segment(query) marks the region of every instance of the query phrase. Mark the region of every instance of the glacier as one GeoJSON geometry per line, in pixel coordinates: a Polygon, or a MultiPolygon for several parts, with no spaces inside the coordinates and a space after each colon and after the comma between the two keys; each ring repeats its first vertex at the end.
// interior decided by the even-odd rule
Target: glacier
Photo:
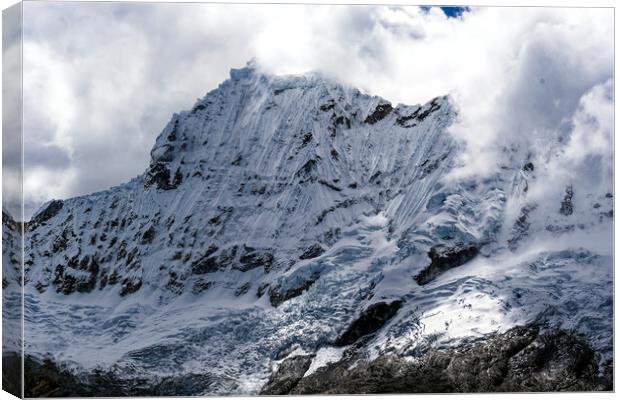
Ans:
{"type": "MultiPolygon", "coordinates": [[[[543,202],[531,202],[527,190],[544,166],[531,160],[530,149],[506,148],[501,166],[483,177],[452,177],[464,145],[449,133],[459,114],[449,96],[440,96],[420,105],[397,105],[339,83],[319,73],[290,76],[271,76],[252,63],[231,71],[229,78],[186,111],[174,114],[156,140],[146,172],[126,183],[91,195],[47,202],[24,226],[24,344],[26,354],[34,360],[50,360],[73,375],[122,377],[134,387],[126,393],[194,395],[261,393],[283,365],[294,372],[293,386],[356,352],[356,365],[391,356],[413,361],[434,350],[456,348],[478,338],[505,334],[515,327],[535,325],[543,331],[562,329],[583,337],[596,353],[595,362],[602,370],[611,363],[613,348],[613,190],[611,176],[602,177],[607,186],[590,192],[577,181],[543,202]]],[[[3,299],[6,312],[20,301],[21,274],[14,255],[20,233],[13,218],[3,211],[3,299]]],[[[4,343],[5,350],[19,351],[19,342],[4,343]]]]}

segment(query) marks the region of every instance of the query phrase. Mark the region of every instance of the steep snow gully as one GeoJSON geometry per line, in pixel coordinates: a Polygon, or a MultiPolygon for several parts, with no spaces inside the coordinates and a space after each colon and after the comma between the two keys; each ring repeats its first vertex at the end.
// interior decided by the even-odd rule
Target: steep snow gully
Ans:
{"type": "MultiPolygon", "coordinates": [[[[602,193],[583,193],[577,181],[548,207],[529,202],[514,216],[506,211],[509,204],[521,201],[540,166],[521,156],[528,152],[506,149],[503,165],[483,178],[448,179],[462,147],[447,131],[458,116],[448,97],[438,97],[421,106],[396,105],[337,83],[317,73],[300,76],[269,76],[252,66],[231,70],[230,78],[186,111],[175,114],[156,140],[146,172],[127,183],[87,196],[49,202],[25,224],[25,335],[27,395],[172,395],[346,392],[486,391],[498,390],[609,390],[612,349],[612,251],[613,199],[611,181],[602,193]]],[[[19,224],[3,211],[4,319],[20,299],[19,224]]],[[[17,339],[3,343],[6,366],[19,346],[17,339]]]]}

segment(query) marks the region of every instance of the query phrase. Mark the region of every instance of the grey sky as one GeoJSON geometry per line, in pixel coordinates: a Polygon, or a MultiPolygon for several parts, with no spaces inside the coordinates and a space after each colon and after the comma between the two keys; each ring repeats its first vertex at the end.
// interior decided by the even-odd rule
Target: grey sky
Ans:
{"type": "Polygon", "coordinates": [[[453,94],[464,118],[452,132],[468,144],[471,158],[464,160],[468,174],[494,167],[496,149],[508,137],[545,137],[572,131],[570,122],[582,97],[595,87],[609,81],[613,75],[613,10],[496,8],[474,9],[458,19],[449,19],[438,9],[422,10],[417,7],[177,4],[131,3],[52,3],[26,2],[24,6],[24,41],[25,185],[27,217],[45,201],[89,193],[121,183],[143,172],[147,166],[150,148],[173,112],[192,107],[193,102],[227,78],[229,69],[242,66],[253,57],[270,73],[294,73],[317,69],[369,93],[381,95],[394,102],[418,104],[438,95],[453,94]]]}

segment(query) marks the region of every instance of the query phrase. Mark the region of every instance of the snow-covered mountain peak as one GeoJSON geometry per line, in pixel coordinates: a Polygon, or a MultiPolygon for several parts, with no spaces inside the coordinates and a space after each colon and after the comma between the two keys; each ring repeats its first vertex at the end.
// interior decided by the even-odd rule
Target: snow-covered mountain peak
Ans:
{"type": "MultiPolygon", "coordinates": [[[[316,73],[292,76],[270,76],[253,64],[231,71],[229,78],[186,111],[175,114],[157,137],[146,172],[129,182],[91,195],[47,202],[26,225],[24,260],[29,354],[46,354],[87,367],[117,368],[135,377],[157,368],[158,374],[233,371],[237,381],[253,382],[251,387],[224,386],[209,391],[256,392],[270,372],[270,365],[283,354],[342,354],[343,348],[357,342],[370,358],[389,353],[410,356],[431,343],[446,344],[455,339],[506,330],[516,325],[540,321],[581,329],[607,355],[611,338],[607,311],[610,307],[611,254],[581,241],[585,237],[611,238],[612,193],[585,193],[576,184],[548,198],[549,204],[531,203],[525,194],[541,168],[509,153],[501,169],[483,178],[446,179],[457,163],[461,148],[447,130],[457,117],[449,98],[440,96],[422,105],[393,105],[381,97],[367,95],[316,73]],[[75,315],[82,319],[72,333],[58,326],[72,326],[75,315]],[[586,306],[573,306],[585,292],[589,298],[586,306]]],[[[18,243],[13,230],[4,229],[5,239],[18,243]]],[[[2,218],[5,228],[14,225],[9,218],[2,218]]],[[[19,274],[5,285],[17,285],[19,274]]]]}

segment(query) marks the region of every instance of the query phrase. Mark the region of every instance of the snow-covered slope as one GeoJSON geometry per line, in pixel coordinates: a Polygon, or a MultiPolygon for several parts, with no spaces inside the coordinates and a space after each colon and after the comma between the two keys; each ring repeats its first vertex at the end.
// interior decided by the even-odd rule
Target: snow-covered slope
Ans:
{"type": "Polygon", "coordinates": [[[396,105],[339,84],[319,74],[277,77],[266,75],[251,65],[231,71],[230,78],[188,110],[174,115],[155,142],[147,171],[131,181],[109,190],[76,198],[48,202],[26,225],[25,271],[26,353],[49,358],[79,371],[100,368],[127,377],[154,379],[192,374],[211,378],[193,384],[189,393],[258,393],[282,358],[307,354],[314,360],[305,374],[341,357],[344,350],[369,333],[375,336],[363,346],[370,360],[386,353],[412,357],[430,346],[452,346],[462,338],[500,332],[534,321],[575,330],[586,335],[605,359],[611,356],[612,320],[612,187],[601,193],[579,193],[578,181],[550,205],[529,203],[524,194],[538,167],[507,149],[505,166],[483,178],[453,179],[447,175],[457,163],[460,146],[447,131],[457,115],[448,97],[439,97],[419,106],[396,105]]]}

